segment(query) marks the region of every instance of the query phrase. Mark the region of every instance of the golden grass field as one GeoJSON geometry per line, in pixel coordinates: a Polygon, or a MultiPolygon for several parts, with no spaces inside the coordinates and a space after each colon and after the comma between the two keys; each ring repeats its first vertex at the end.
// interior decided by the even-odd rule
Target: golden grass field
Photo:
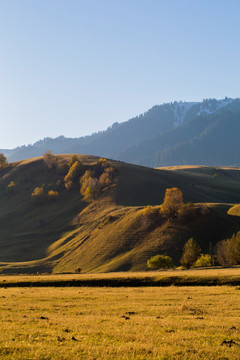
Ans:
{"type": "Polygon", "coordinates": [[[0,344],[0,358],[12,360],[83,359],[125,360],[150,359],[240,359],[240,292],[237,287],[181,287],[169,286],[171,287],[107,288],[76,287],[48,288],[0,288],[0,315],[1,321],[0,344]]]}

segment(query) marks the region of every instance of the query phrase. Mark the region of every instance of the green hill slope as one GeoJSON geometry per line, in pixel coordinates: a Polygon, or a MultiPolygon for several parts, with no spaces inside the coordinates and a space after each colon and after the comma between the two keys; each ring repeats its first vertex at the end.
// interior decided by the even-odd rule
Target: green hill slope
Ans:
{"type": "MultiPolygon", "coordinates": [[[[209,251],[209,246],[239,230],[240,226],[240,217],[226,214],[231,205],[240,203],[240,170],[232,168],[187,167],[153,169],[112,161],[116,173],[113,184],[102,192],[101,196],[90,204],[83,201],[78,187],[68,192],[63,186],[59,189],[60,197],[55,201],[48,201],[38,204],[30,198],[35,187],[42,186],[47,190],[54,189],[64,176],[55,169],[48,169],[40,157],[32,160],[13,163],[0,170],[0,255],[1,268],[5,272],[34,272],[39,271],[72,272],[79,266],[83,272],[95,272],[137,270],[145,270],[147,258],[157,253],[166,253],[171,256],[177,264],[181,255],[183,245],[189,237],[194,236],[204,251],[209,251]],[[142,210],[148,204],[153,205],[156,212],[163,199],[166,188],[176,186],[183,191],[185,202],[190,201],[198,203],[216,203],[209,205],[208,213],[185,223],[164,223],[144,224],[142,210]],[[12,180],[16,184],[14,194],[9,194],[7,186],[12,180]]],[[[98,158],[85,155],[79,156],[85,170],[97,164],[98,158]]],[[[59,162],[67,162],[71,156],[57,156],[59,162]]]]}

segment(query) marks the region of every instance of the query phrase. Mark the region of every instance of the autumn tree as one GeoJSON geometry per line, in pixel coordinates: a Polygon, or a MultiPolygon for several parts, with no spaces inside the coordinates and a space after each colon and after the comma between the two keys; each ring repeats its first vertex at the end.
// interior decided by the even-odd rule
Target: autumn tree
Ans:
{"type": "Polygon", "coordinates": [[[48,150],[43,154],[43,158],[44,162],[48,169],[51,169],[55,167],[57,163],[57,159],[55,155],[49,150],[48,150]]]}
{"type": "Polygon", "coordinates": [[[0,153],[0,167],[2,167],[8,164],[7,158],[5,157],[3,153],[0,153]]]}
{"type": "Polygon", "coordinates": [[[189,268],[196,262],[199,257],[201,253],[201,250],[194,238],[190,238],[185,244],[183,250],[183,254],[180,260],[181,265],[182,265],[187,268],[189,268]]]}
{"type": "Polygon", "coordinates": [[[80,179],[80,186],[81,184],[80,192],[83,196],[85,201],[94,200],[99,196],[101,188],[100,185],[99,181],[96,177],[92,177],[94,173],[89,170],[88,169],[80,179]]]}
{"type": "Polygon", "coordinates": [[[170,217],[173,218],[177,216],[179,211],[183,205],[183,195],[181,190],[180,190],[176,187],[172,188],[168,188],[166,189],[163,203],[160,208],[160,214],[166,217],[170,217]]]}
{"type": "Polygon", "coordinates": [[[74,187],[74,185],[79,178],[80,175],[82,171],[82,163],[78,160],[74,162],[69,169],[68,173],[67,174],[64,178],[65,186],[68,190],[74,187]]]}
{"type": "Polygon", "coordinates": [[[216,257],[219,264],[224,266],[228,266],[239,265],[240,263],[240,232],[236,233],[238,234],[232,234],[234,235],[230,238],[225,240],[220,241],[217,245],[216,257]]]}

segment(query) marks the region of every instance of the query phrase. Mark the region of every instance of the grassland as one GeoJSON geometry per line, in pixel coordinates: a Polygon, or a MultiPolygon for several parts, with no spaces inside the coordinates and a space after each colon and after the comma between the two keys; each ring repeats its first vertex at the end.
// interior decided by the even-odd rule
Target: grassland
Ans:
{"type": "Polygon", "coordinates": [[[99,273],[77,274],[38,274],[16,275],[0,275],[0,288],[21,287],[73,287],[77,286],[81,287],[85,286],[94,287],[138,287],[161,286],[169,286],[173,285],[180,286],[210,286],[223,285],[240,286],[240,267],[233,268],[209,268],[203,269],[175,270],[136,272],[99,273]]]}
{"type": "MultiPolygon", "coordinates": [[[[48,169],[41,158],[12,163],[6,168],[0,170],[0,268],[3,273],[74,272],[79,266],[84,273],[127,271],[145,271],[147,259],[158,253],[166,253],[173,258],[175,265],[178,265],[184,243],[191,237],[196,238],[203,252],[207,252],[220,240],[229,237],[240,229],[240,218],[237,212],[231,213],[232,206],[240,203],[240,170],[235,168],[197,167],[185,167],[153,169],[112,161],[116,171],[114,183],[98,200],[91,204],[84,202],[77,188],[71,191],[61,189],[59,200],[38,205],[31,200],[31,194],[35,187],[44,185],[46,190],[54,188],[60,176],[56,169],[48,169]],[[208,213],[184,224],[174,222],[165,224],[161,223],[145,226],[142,220],[142,209],[147,205],[152,205],[157,213],[164,196],[165,188],[176,186],[183,192],[185,202],[190,201],[208,206],[208,213]],[[16,185],[15,193],[10,196],[7,192],[7,186],[13,180],[16,185]]],[[[86,168],[95,164],[99,158],[85,155],[78,156],[86,168]]],[[[58,161],[70,160],[70,155],[58,156],[58,161]]]]}
{"type": "Polygon", "coordinates": [[[10,360],[25,360],[30,359],[39,360],[88,359],[120,360],[175,359],[240,359],[240,339],[239,335],[240,325],[240,291],[235,287],[177,287],[173,286],[165,288],[160,287],[136,288],[93,288],[89,287],[55,288],[16,288],[0,289],[0,315],[1,321],[0,344],[0,358],[10,360]]]}

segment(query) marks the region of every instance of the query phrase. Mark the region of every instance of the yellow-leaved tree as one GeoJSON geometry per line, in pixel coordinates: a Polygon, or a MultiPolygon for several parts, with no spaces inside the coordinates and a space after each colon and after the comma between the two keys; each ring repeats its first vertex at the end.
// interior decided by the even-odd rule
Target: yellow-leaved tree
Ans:
{"type": "Polygon", "coordinates": [[[172,187],[174,188],[167,188],[165,192],[165,195],[163,203],[160,208],[160,214],[164,216],[173,218],[177,216],[178,215],[178,211],[182,208],[183,204],[183,195],[181,190],[176,187],[172,187]]]}

